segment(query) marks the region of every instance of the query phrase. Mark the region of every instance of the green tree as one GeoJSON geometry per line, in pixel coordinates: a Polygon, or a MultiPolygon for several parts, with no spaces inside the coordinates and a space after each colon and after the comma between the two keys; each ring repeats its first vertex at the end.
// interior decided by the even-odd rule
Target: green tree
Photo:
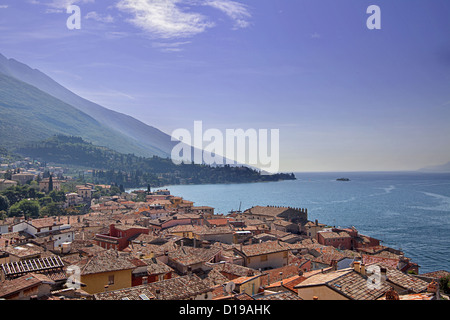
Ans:
{"type": "Polygon", "coordinates": [[[50,196],[47,196],[40,198],[38,201],[41,207],[47,206],[48,205],[53,202],[53,200],[50,196]]]}
{"type": "Polygon", "coordinates": [[[53,202],[62,202],[66,201],[66,197],[64,192],[62,191],[61,191],[54,190],[49,193],[49,196],[52,198],[53,202]]]}
{"type": "Polygon", "coordinates": [[[10,169],[8,169],[4,175],[4,178],[7,180],[11,180],[12,178],[12,173],[10,169]]]}
{"type": "Polygon", "coordinates": [[[53,178],[51,174],[49,177],[49,179],[48,192],[52,192],[53,190],[53,178]]]}
{"type": "Polygon", "coordinates": [[[22,215],[28,218],[38,218],[40,213],[40,206],[38,201],[32,200],[28,200],[24,199],[10,207],[10,216],[22,216],[22,215]]]}
{"type": "Polygon", "coordinates": [[[41,208],[40,212],[41,216],[54,216],[61,215],[62,213],[62,211],[60,207],[57,203],[53,202],[51,202],[45,206],[41,208]]]}
{"type": "Polygon", "coordinates": [[[0,195],[0,211],[3,211],[8,212],[8,211],[10,207],[10,203],[9,199],[6,196],[0,195]]]}
{"type": "Polygon", "coordinates": [[[0,220],[5,220],[8,216],[7,212],[5,211],[0,210],[0,220]]]}
{"type": "Polygon", "coordinates": [[[441,277],[439,280],[440,289],[446,294],[449,294],[450,292],[450,275],[446,275],[448,276],[441,277]]]}

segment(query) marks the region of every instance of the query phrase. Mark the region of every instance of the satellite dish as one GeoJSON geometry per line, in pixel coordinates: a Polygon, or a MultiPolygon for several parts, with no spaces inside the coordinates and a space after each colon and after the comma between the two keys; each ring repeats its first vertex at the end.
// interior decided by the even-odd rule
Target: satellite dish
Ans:
{"type": "Polygon", "coordinates": [[[236,286],[234,282],[231,281],[227,283],[225,287],[225,291],[228,293],[230,293],[234,290],[236,286]]]}

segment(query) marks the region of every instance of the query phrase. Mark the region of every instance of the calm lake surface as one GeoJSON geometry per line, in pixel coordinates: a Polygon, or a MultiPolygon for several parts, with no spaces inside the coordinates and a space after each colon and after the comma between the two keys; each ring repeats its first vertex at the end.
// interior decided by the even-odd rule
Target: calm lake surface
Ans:
{"type": "Polygon", "coordinates": [[[230,210],[245,209],[258,205],[288,206],[308,209],[308,219],[312,221],[316,219],[321,223],[340,227],[354,226],[363,234],[380,239],[383,245],[403,250],[405,255],[420,265],[420,273],[441,270],[450,270],[450,174],[410,173],[384,173],[295,173],[297,180],[265,183],[167,186],[172,194],[194,202],[196,206],[205,205],[214,207],[216,213],[227,214],[230,210]],[[349,178],[351,181],[335,181],[342,177],[349,178]]]}

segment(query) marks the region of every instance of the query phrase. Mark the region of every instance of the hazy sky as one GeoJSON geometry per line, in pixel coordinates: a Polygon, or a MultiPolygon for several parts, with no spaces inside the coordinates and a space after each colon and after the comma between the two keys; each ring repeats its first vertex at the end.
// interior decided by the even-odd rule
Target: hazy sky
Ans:
{"type": "Polygon", "coordinates": [[[0,0],[0,52],[9,58],[14,58],[42,71],[76,93],[108,108],[131,115],[170,134],[177,128],[192,129],[195,120],[202,120],[204,128],[280,129],[281,170],[297,171],[413,170],[450,161],[450,0],[371,0],[109,0],[0,0]],[[65,11],[71,3],[81,8],[81,30],[69,30],[65,23],[71,15],[65,11]],[[371,15],[365,12],[370,5],[378,5],[381,10],[381,30],[368,30],[366,22],[371,15]]]}

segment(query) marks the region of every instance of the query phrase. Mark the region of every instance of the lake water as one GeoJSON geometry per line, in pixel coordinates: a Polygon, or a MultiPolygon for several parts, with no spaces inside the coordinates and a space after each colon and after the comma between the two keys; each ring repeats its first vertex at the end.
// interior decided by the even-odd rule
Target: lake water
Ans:
{"type": "Polygon", "coordinates": [[[194,202],[196,206],[205,205],[214,207],[216,213],[227,213],[231,210],[238,210],[240,205],[242,210],[258,205],[288,206],[308,209],[308,219],[312,221],[316,219],[321,223],[342,227],[355,226],[360,233],[382,240],[383,245],[403,250],[405,255],[420,265],[420,273],[441,270],[450,270],[450,174],[406,173],[378,173],[296,173],[297,180],[276,182],[244,184],[194,185],[166,186],[173,194],[194,202]],[[349,178],[347,182],[335,180],[342,177],[349,178]]]}

